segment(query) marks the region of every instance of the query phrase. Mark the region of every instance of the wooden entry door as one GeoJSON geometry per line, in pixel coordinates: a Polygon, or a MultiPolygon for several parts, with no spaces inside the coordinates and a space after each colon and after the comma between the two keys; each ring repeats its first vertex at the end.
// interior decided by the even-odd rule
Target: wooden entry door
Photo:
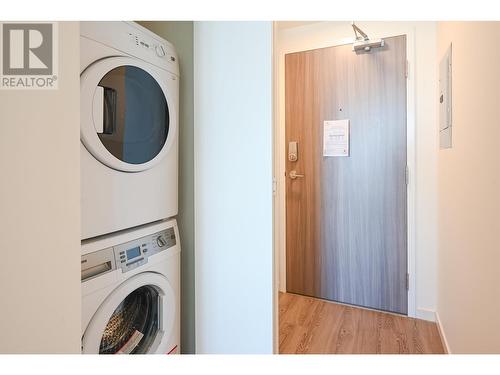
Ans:
{"type": "Polygon", "coordinates": [[[287,176],[286,181],[286,269],[287,291],[377,309],[407,314],[407,247],[406,122],[406,36],[385,38],[385,47],[358,54],[352,51],[351,44],[289,54],[285,55],[287,176]],[[350,155],[346,157],[323,157],[323,131],[324,121],[349,119],[350,125],[350,155]],[[288,161],[289,142],[297,141],[297,161],[288,161]],[[302,176],[291,178],[291,170],[302,176]]]}

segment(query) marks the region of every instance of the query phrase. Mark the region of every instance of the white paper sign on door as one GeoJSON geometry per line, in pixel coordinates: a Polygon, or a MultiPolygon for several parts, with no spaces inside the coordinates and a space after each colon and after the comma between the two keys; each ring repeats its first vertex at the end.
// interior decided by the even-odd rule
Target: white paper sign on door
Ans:
{"type": "Polygon", "coordinates": [[[330,157],[349,156],[349,120],[336,120],[334,121],[324,121],[323,148],[323,156],[330,157]]]}

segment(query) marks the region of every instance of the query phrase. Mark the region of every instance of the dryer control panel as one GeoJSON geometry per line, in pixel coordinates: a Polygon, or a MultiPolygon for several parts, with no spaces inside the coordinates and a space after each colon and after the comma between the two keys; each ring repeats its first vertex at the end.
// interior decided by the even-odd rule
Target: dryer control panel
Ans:
{"type": "Polygon", "coordinates": [[[177,61],[175,55],[171,54],[168,49],[164,44],[158,42],[151,38],[146,38],[137,33],[128,32],[128,35],[133,45],[142,49],[142,50],[147,51],[151,54],[155,54],[158,58],[166,58],[170,61],[173,62],[177,61]]]}
{"type": "Polygon", "coordinates": [[[80,23],[80,35],[83,37],[125,53],[134,57],[137,57],[168,71],[178,77],[179,75],[179,67],[177,55],[174,46],[166,40],[147,29],[134,22],[110,21],[111,22],[95,21],[85,21],[80,23]]]}
{"type": "Polygon", "coordinates": [[[116,269],[121,268],[123,272],[127,272],[147,263],[149,257],[177,245],[174,227],[172,227],[153,234],[131,241],[101,250],[86,254],[81,257],[81,282],[85,281],[116,269]]]}

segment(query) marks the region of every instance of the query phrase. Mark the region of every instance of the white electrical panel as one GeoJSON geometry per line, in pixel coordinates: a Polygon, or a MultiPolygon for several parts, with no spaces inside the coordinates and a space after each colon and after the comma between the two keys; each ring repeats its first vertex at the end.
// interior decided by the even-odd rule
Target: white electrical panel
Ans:
{"type": "Polygon", "coordinates": [[[452,45],[450,44],[444,56],[440,62],[439,71],[439,120],[440,142],[440,148],[451,148],[452,144],[452,45]]]}

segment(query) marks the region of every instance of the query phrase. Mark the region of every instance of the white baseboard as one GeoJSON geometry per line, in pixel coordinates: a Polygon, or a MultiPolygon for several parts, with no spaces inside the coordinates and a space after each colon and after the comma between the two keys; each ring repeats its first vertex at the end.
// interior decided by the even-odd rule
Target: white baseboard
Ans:
{"type": "Polygon", "coordinates": [[[435,311],[427,309],[419,308],[417,308],[416,311],[416,318],[433,322],[437,321],[436,320],[436,315],[435,311]]]}
{"type": "Polygon", "coordinates": [[[450,349],[444,332],[443,327],[440,320],[438,312],[435,313],[436,321],[440,337],[443,344],[444,348],[446,354],[452,354],[450,349]]]}

